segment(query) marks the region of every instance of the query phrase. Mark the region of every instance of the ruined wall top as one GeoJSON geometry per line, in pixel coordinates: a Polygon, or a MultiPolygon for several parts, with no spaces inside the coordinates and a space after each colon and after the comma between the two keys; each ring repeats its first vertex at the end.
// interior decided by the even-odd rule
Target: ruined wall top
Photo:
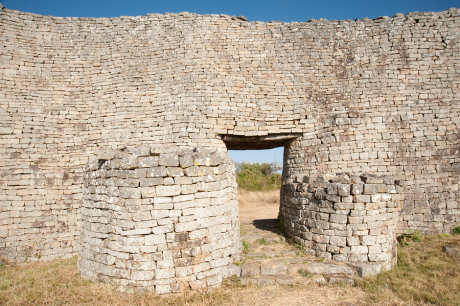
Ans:
{"type": "MultiPolygon", "coordinates": [[[[154,134],[164,142],[174,142],[178,139],[188,142],[225,135],[259,136],[272,134],[312,132],[320,127],[318,119],[340,111],[330,104],[338,101],[351,103],[350,107],[359,105],[361,93],[353,83],[369,82],[367,90],[378,91],[407,76],[407,72],[423,65],[447,65],[451,54],[458,48],[456,41],[458,34],[458,11],[454,8],[440,13],[416,13],[358,20],[314,20],[306,22],[248,22],[243,18],[224,15],[201,15],[190,13],[156,14],[134,17],[104,18],[53,17],[15,11],[3,8],[0,24],[4,49],[1,57],[0,68],[9,81],[16,80],[16,94],[22,95],[34,90],[34,95],[28,97],[31,105],[45,107],[47,111],[61,111],[64,103],[79,110],[69,116],[102,131],[101,140],[112,143],[137,141],[141,138],[134,135],[139,127],[127,120],[135,116],[138,122],[143,120],[139,114],[145,114],[153,124],[149,127],[141,126],[148,139],[154,134]],[[434,48],[442,52],[428,64],[420,60],[419,48],[434,48]],[[392,74],[385,73],[393,68],[392,74]],[[107,122],[111,131],[107,132],[107,122]]],[[[405,92],[395,91],[390,96],[405,96],[405,92]]],[[[7,106],[14,109],[14,101],[7,106]]],[[[218,145],[218,141],[211,141],[212,145],[218,145]]]]}

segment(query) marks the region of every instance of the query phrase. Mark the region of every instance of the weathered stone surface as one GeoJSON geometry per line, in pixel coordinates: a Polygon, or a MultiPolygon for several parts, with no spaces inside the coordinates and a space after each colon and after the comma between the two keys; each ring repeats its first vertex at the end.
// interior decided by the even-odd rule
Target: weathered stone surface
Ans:
{"type": "Polygon", "coordinates": [[[104,163],[92,162],[85,175],[85,185],[81,211],[82,221],[82,236],[78,267],[83,277],[93,280],[113,281],[126,289],[135,288],[154,289],[157,294],[165,294],[171,292],[178,292],[188,287],[215,286],[222,282],[222,277],[241,274],[240,269],[233,264],[239,257],[240,247],[235,184],[221,183],[230,181],[234,182],[234,170],[232,161],[228,158],[218,157],[219,163],[207,163],[216,152],[202,149],[200,153],[201,162],[210,166],[201,165],[203,172],[214,173],[216,168],[227,168],[211,180],[215,185],[203,184],[199,192],[192,180],[183,179],[175,181],[172,177],[184,174],[177,163],[192,150],[169,146],[166,148],[158,145],[151,149],[132,150],[133,157],[125,152],[121,153],[129,163],[129,168],[114,157],[105,156],[104,163]],[[151,173],[159,168],[155,160],[161,164],[165,177],[146,178],[146,173],[151,173]],[[176,283],[176,278],[184,278],[181,287],[176,283]],[[106,169],[116,173],[117,180],[106,169]],[[212,258],[203,255],[212,253],[212,258]],[[123,168],[122,176],[117,172],[123,168]],[[134,154],[143,154],[139,158],[134,154]]]}
{"type": "Polygon", "coordinates": [[[316,256],[352,264],[367,263],[377,264],[381,266],[392,266],[395,262],[396,247],[395,228],[398,221],[400,209],[398,194],[387,193],[395,185],[395,180],[387,176],[383,178],[372,174],[356,175],[351,178],[340,175],[338,177],[328,176],[317,178],[310,176],[306,183],[300,182],[283,185],[281,201],[280,214],[284,224],[294,224],[284,228],[286,233],[297,242],[310,247],[316,256]],[[327,184],[318,184],[314,182],[327,181],[335,182],[327,184]],[[318,194],[328,194],[318,199],[318,194]],[[306,215],[305,219],[297,217],[306,215]],[[309,227],[303,226],[306,221],[309,227]],[[362,195],[363,191],[368,194],[362,195]]]}
{"type": "Polygon", "coordinates": [[[179,195],[181,192],[181,186],[179,185],[164,186],[158,185],[160,186],[156,186],[155,191],[156,189],[156,195],[159,197],[172,196],[179,195]]]}
{"type": "Polygon", "coordinates": [[[445,253],[453,257],[457,257],[459,256],[459,252],[455,247],[455,246],[448,245],[444,245],[442,249],[445,253]]]}
{"type": "MultiPolygon", "coordinates": [[[[391,257],[390,236],[410,229],[425,232],[447,232],[460,221],[459,198],[458,126],[460,110],[458,95],[458,10],[430,13],[411,13],[406,16],[373,20],[272,23],[249,22],[227,16],[186,14],[155,14],[130,18],[58,18],[14,11],[3,8],[0,19],[0,37],[5,37],[0,57],[0,210],[1,217],[0,256],[14,262],[32,258],[51,259],[75,254],[85,242],[99,246],[103,237],[79,238],[85,227],[79,222],[86,216],[89,223],[110,223],[107,215],[91,215],[83,204],[87,191],[94,197],[95,209],[140,211],[132,222],[147,222],[148,214],[142,210],[153,203],[153,209],[189,206],[211,193],[233,188],[234,179],[213,179],[224,174],[233,166],[219,162],[228,148],[263,148],[285,146],[283,185],[302,183],[285,189],[281,206],[287,234],[326,258],[374,260],[391,257]],[[331,244],[331,237],[347,237],[360,237],[383,235],[385,243],[376,238],[382,253],[352,254],[350,249],[331,244]],[[197,191],[181,187],[180,194],[193,194],[197,197],[188,203],[173,203],[173,195],[158,196],[151,193],[142,198],[141,187],[186,185],[197,184],[197,191]],[[326,191],[327,184],[357,184],[348,195],[346,189],[326,191]],[[328,221],[331,214],[348,216],[347,223],[339,216],[336,223],[328,221]],[[184,149],[182,158],[173,152],[176,145],[184,149]],[[201,148],[212,149],[215,155],[202,155],[201,148]],[[146,182],[145,178],[160,178],[162,182],[146,182]],[[94,171],[90,178],[84,179],[84,171],[94,171]],[[87,160],[95,156],[99,157],[86,167],[87,160]],[[308,191],[307,198],[293,193],[308,191]]],[[[176,212],[158,220],[158,226],[172,224],[181,217],[176,212]]],[[[122,231],[135,229],[123,213],[117,221],[122,231]]],[[[208,275],[196,281],[195,287],[214,283],[218,277],[207,280],[208,275]]],[[[174,284],[158,284],[157,292],[173,290],[174,284]]],[[[200,229],[190,231],[190,237],[206,237],[200,229]]],[[[111,274],[126,273],[107,268],[111,274]]],[[[213,220],[202,216],[204,225],[213,220]]]]}
{"type": "Polygon", "coordinates": [[[309,263],[305,268],[306,271],[312,274],[325,274],[323,275],[339,274],[350,275],[350,276],[354,274],[353,270],[349,267],[348,266],[332,264],[320,263],[309,263]]]}
{"type": "Polygon", "coordinates": [[[287,273],[287,267],[286,263],[282,262],[275,262],[271,261],[269,262],[265,262],[261,264],[261,275],[282,275],[287,273]]]}
{"type": "Polygon", "coordinates": [[[261,267],[260,263],[252,263],[250,264],[243,264],[241,267],[241,277],[252,277],[259,276],[261,272],[261,267]]]}
{"type": "Polygon", "coordinates": [[[364,277],[372,276],[377,274],[381,272],[382,270],[382,265],[377,263],[360,263],[354,265],[356,266],[359,276],[364,277]]]}
{"type": "Polygon", "coordinates": [[[328,279],[328,283],[331,284],[338,284],[342,283],[343,284],[354,285],[354,280],[352,278],[342,277],[329,277],[328,279]]]}

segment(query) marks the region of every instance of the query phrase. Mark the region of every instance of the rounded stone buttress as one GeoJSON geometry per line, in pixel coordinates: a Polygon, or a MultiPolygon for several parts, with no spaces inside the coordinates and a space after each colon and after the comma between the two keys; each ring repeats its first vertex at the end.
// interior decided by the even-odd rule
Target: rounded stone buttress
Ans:
{"type": "Polygon", "coordinates": [[[369,174],[357,175],[342,174],[331,176],[304,177],[285,182],[282,187],[281,194],[280,221],[287,236],[302,245],[314,255],[328,259],[347,263],[357,268],[358,272],[361,276],[373,275],[389,269],[396,263],[397,256],[396,251],[396,226],[399,220],[402,200],[402,189],[400,181],[387,176],[378,176],[369,174]]]}
{"type": "Polygon", "coordinates": [[[139,148],[125,152],[120,152],[97,158],[90,163],[86,171],[83,204],[81,210],[82,221],[81,230],[81,249],[79,253],[78,267],[83,277],[91,280],[113,283],[125,290],[136,289],[154,290],[158,294],[181,291],[187,288],[195,288],[219,285],[223,279],[237,272],[233,262],[239,259],[240,250],[237,197],[233,163],[226,153],[207,150],[196,150],[165,146],[139,148]]]}

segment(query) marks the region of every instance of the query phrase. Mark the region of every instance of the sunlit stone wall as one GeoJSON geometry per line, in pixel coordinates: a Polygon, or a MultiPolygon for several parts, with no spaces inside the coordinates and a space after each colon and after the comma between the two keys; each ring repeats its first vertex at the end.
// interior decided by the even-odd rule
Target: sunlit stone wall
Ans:
{"type": "Polygon", "coordinates": [[[132,151],[105,155],[92,161],[85,174],[83,203],[81,210],[81,245],[78,264],[82,276],[92,280],[113,283],[126,290],[145,288],[159,294],[182,291],[187,288],[196,288],[219,285],[223,278],[237,273],[238,269],[232,264],[239,259],[240,247],[237,198],[233,163],[225,154],[207,150],[178,149],[167,146],[140,147],[132,151]]]}

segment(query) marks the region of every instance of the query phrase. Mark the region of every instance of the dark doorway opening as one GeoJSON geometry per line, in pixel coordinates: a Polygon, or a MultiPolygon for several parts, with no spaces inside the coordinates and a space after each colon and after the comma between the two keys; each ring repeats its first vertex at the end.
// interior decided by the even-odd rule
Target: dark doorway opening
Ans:
{"type": "MultiPolygon", "coordinates": [[[[251,224],[261,230],[275,230],[274,225],[277,221],[279,211],[280,199],[280,183],[282,179],[282,170],[285,166],[285,154],[284,149],[295,139],[301,134],[283,133],[260,136],[220,135],[226,145],[230,155],[236,163],[237,169],[236,177],[239,184],[238,189],[238,195],[240,212],[239,215],[241,224],[251,224]],[[254,174],[254,180],[262,179],[256,175],[260,175],[268,166],[268,175],[276,175],[279,177],[278,182],[278,188],[271,188],[260,190],[257,189],[258,184],[250,185],[245,185],[241,176],[246,174],[241,172],[242,163],[249,163],[249,171],[258,174],[254,174]],[[254,164],[258,163],[261,168],[254,164]]],[[[243,171],[248,169],[243,167],[243,171]]]]}
{"type": "Polygon", "coordinates": [[[252,150],[269,149],[284,146],[296,138],[300,136],[300,134],[293,134],[281,133],[279,134],[271,134],[264,136],[251,136],[229,135],[221,135],[222,140],[224,141],[226,145],[228,150],[252,150]]]}

